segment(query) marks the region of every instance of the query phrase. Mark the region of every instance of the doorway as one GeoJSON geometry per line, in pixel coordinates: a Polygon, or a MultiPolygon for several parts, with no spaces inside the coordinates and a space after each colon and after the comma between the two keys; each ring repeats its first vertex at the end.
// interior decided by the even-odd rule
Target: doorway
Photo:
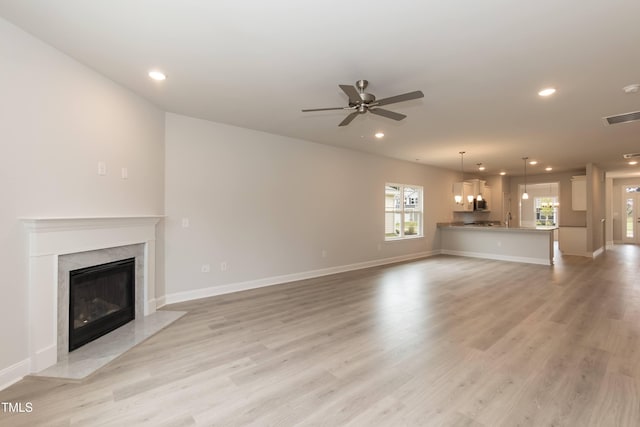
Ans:
{"type": "Polygon", "coordinates": [[[634,186],[623,186],[622,191],[622,204],[623,202],[622,210],[623,214],[622,223],[622,237],[623,243],[640,244],[640,187],[634,186]]]}
{"type": "Polygon", "coordinates": [[[535,183],[527,185],[527,190],[528,198],[523,200],[524,186],[519,184],[519,223],[520,227],[533,228],[554,228],[558,226],[559,203],[559,182],[551,182],[549,183],[535,183]]]}

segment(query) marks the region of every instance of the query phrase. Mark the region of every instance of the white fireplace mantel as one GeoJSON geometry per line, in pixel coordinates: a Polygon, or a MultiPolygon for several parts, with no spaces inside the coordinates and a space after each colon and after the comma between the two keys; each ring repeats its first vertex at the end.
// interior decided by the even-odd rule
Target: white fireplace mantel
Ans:
{"type": "Polygon", "coordinates": [[[19,218],[24,224],[28,234],[29,259],[28,302],[30,372],[38,372],[57,363],[58,311],[57,303],[58,293],[58,257],[62,255],[144,243],[144,316],[154,313],[156,308],[155,291],[155,251],[156,225],[163,216],[150,215],[142,216],[27,218],[19,218]]]}

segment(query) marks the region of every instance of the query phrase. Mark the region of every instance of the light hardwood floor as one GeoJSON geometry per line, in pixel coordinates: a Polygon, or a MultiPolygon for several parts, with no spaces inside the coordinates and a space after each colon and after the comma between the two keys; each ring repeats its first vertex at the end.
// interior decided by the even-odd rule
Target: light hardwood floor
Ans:
{"type": "Polygon", "coordinates": [[[174,305],[166,308],[190,312],[183,318],[80,383],[27,378],[0,393],[0,402],[32,402],[32,414],[0,414],[1,426],[103,426],[191,426],[289,425],[358,426],[640,426],[640,246],[618,246],[594,260],[564,256],[552,267],[445,256],[319,278],[174,305]]]}

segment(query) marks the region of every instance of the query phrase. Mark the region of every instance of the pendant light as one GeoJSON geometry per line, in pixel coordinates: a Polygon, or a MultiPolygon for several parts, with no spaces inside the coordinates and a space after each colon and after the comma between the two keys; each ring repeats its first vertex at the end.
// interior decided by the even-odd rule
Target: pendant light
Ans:
{"type": "MultiPolygon", "coordinates": [[[[478,185],[478,193],[476,196],[476,200],[478,201],[482,201],[483,199],[482,195],[480,192],[480,185],[478,185]]],[[[478,169],[480,171],[484,171],[485,169],[485,168],[482,163],[477,163],[478,169]]]]}
{"type": "Polygon", "coordinates": [[[463,158],[465,151],[461,151],[459,152],[461,159],[461,179],[462,183],[460,187],[461,194],[455,194],[454,197],[455,203],[459,205],[462,204],[462,201],[464,197],[464,183],[463,185],[464,179],[463,158]]]}
{"type": "Polygon", "coordinates": [[[529,198],[529,196],[527,192],[526,185],[527,181],[526,166],[528,158],[529,157],[523,157],[524,165],[524,191],[522,195],[522,199],[524,200],[528,200],[529,198]]]}

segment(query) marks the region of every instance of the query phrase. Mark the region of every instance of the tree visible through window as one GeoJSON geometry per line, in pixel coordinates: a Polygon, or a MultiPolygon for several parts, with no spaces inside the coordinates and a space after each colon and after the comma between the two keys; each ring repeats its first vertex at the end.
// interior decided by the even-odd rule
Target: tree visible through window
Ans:
{"type": "Polygon", "coordinates": [[[541,197],[539,198],[535,198],[535,205],[536,226],[557,226],[558,206],[557,197],[541,197]]]}
{"type": "Polygon", "coordinates": [[[423,235],[423,225],[422,216],[423,204],[422,200],[423,192],[423,188],[419,186],[396,184],[386,184],[385,189],[385,240],[391,240],[414,237],[418,237],[423,235]]]}

